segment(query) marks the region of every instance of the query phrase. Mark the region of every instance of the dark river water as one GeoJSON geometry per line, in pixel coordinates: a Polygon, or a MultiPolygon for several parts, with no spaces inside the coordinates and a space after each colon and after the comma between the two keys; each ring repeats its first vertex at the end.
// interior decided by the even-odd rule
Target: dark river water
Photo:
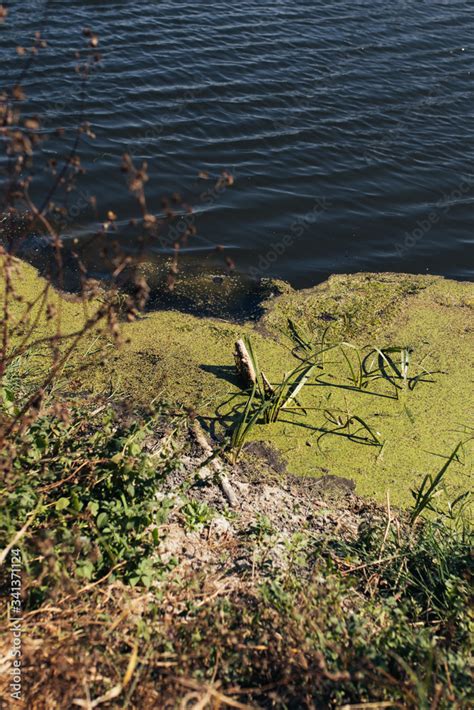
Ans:
{"type": "MultiPolygon", "coordinates": [[[[99,37],[102,61],[86,86],[85,114],[97,138],[83,140],[81,155],[88,174],[79,180],[65,230],[66,238],[87,239],[98,224],[86,200],[94,193],[102,215],[110,208],[117,213],[123,243],[133,251],[134,244],[125,227],[133,209],[120,168],[121,155],[127,150],[136,161],[148,160],[150,178],[147,189],[150,210],[160,211],[162,195],[177,190],[194,206],[197,232],[190,243],[184,260],[210,270],[217,268],[213,248],[221,244],[243,274],[283,277],[298,287],[313,285],[334,272],[377,271],[430,272],[463,279],[473,278],[474,136],[474,0],[243,0],[239,2],[159,0],[65,0],[49,2],[43,31],[49,43],[28,74],[25,89],[46,126],[74,127],[81,113],[79,83],[74,71],[74,52],[83,45],[82,28],[89,25],[99,37]],[[201,170],[217,176],[225,169],[234,175],[234,184],[218,192],[197,176],[201,170]]],[[[13,56],[15,44],[25,45],[44,15],[44,2],[12,0],[9,21],[0,30],[1,81],[13,85],[23,60],[13,56]]],[[[98,246],[87,249],[88,266],[99,276],[103,268],[98,246]]],[[[159,259],[167,245],[149,246],[151,259],[159,259]]],[[[45,144],[46,155],[56,149],[45,144]]]]}

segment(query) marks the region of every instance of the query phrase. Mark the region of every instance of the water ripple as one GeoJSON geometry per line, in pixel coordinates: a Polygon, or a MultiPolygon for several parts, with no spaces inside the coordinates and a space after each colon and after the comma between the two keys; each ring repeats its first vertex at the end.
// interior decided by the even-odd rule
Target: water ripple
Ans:
{"type": "MultiPolygon", "coordinates": [[[[269,0],[207,3],[136,0],[132,3],[121,0],[53,0],[47,24],[49,47],[29,75],[27,92],[50,126],[56,122],[71,130],[80,116],[79,88],[74,72],[74,52],[82,45],[81,28],[90,25],[98,34],[104,61],[87,86],[87,115],[98,138],[83,145],[83,160],[99,202],[120,214],[129,202],[120,192],[119,158],[125,149],[150,165],[149,205],[159,211],[162,192],[178,189],[195,203],[200,238],[190,248],[190,259],[200,259],[203,245],[220,242],[235,252],[239,269],[288,278],[297,286],[309,285],[335,271],[374,270],[432,271],[460,278],[474,277],[472,214],[474,199],[474,110],[472,81],[474,68],[474,13],[471,0],[420,2],[373,0],[269,0]],[[197,175],[201,169],[218,173],[226,168],[235,172],[235,185],[210,203],[202,201],[197,175]],[[434,210],[436,218],[418,239],[405,241],[434,210]],[[269,256],[288,234],[292,235],[291,246],[273,260],[269,256]],[[315,213],[314,204],[326,205],[315,213]]],[[[18,59],[12,60],[12,48],[28,41],[31,17],[41,18],[41,0],[27,0],[12,6],[9,26],[1,29],[0,57],[5,81],[11,85],[18,74],[18,59]]],[[[92,216],[85,210],[70,227],[70,233],[80,237],[92,228],[92,216]]],[[[101,269],[99,254],[89,254],[92,263],[101,269]]]]}

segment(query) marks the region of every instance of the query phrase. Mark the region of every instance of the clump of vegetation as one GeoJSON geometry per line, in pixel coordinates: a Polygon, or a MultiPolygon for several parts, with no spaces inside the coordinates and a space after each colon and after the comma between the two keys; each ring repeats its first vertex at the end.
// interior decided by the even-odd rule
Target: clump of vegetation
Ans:
{"type": "Polygon", "coordinates": [[[157,437],[156,424],[159,414],[125,423],[110,402],[94,408],[67,404],[53,404],[12,439],[8,452],[13,462],[2,457],[2,468],[7,472],[0,489],[2,516],[2,544],[6,546],[12,539],[22,546],[23,557],[31,579],[33,599],[43,599],[67,578],[92,580],[111,573],[129,583],[149,585],[161,573],[162,565],[154,550],[158,542],[160,526],[166,519],[171,503],[166,497],[158,498],[156,494],[159,480],[178,464],[174,449],[164,439],[151,454],[146,442],[157,437]],[[18,530],[25,530],[21,538],[16,535],[18,530]]]}
{"type": "MultiPolygon", "coordinates": [[[[84,682],[91,701],[110,702],[112,707],[149,708],[158,706],[264,708],[360,707],[373,702],[374,707],[439,708],[470,708],[470,533],[461,502],[454,505],[449,526],[440,515],[425,517],[445,474],[433,476],[430,498],[417,495],[411,516],[374,507],[358,514],[358,529],[339,529],[344,515],[352,515],[349,502],[334,509],[331,526],[300,522],[294,532],[282,532],[264,509],[254,509],[250,521],[235,511],[226,514],[231,535],[212,543],[212,528],[216,513],[184,475],[170,491],[169,482],[181,470],[187,418],[165,407],[130,417],[126,410],[103,401],[92,406],[63,404],[61,412],[47,409],[15,438],[15,465],[0,490],[2,545],[21,547],[24,564],[24,613],[29,625],[24,645],[26,676],[25,700],[30,707],[68,707],[84,697],[84,682]],[[172,557],[162,555],[169,520],[207,549],[207,557],[190,565],[179,546],[172,557]],[[183,496],[178,507],[175,500],[181,489],[183,496]]],[[[5,565],[2,583],[7,584],[5,565]]]]}
{"type": "MultiPolygon", "coordinates": [[[[290,573],[282,573],[263,579],[257,588],[244,583],[237,593],[195,610],[177,632],[174,649],[181,663],[185,649],[192,647],[193,658],[188,661],[188,670],[208,668],[207,683],[212,679],[211,669],[218,668],[218,679],[228,688],[240,688],[239,699],[250,703],[250,707],[303,708],[332,707],[361,707],[372,702],[374,707],[439,708],[468,707],[470,702],[468,653],[469,645],[469,550],[465,541],[435,524],[427,524],[406,541],[386,536],[385,519],[367,526],[352,544],[343,549],[335,540],[312,543],[306,538],[306,553],[290,573]]],[[[205,675],[200,677],[202,693],[205,687],[205,675]]]]}
{"type": "MultiPolygon", "coordinates": [[[[412,348],[405,346],[393,346],[382,348],[368,346],[361,348],[344,341],[332,343],[328,342],[328,327],[324,330],[318,343],[313,341],[303,334],[294,322],[289,318],[287,332],[294,344],[292,353],[299,362],[293,369],[285,373],[278,383],[271,383],[261,369],[250,339],[247,337],[236,343],[236,364],[245,385],[245,400],[234,408],[236,420],[231,431],[229,446],[234,463],[238,458],[244,445],[254,433],[258,424],[271,424],[276,422],[285,414],[304,416],[313,407],[301,404],[298,397],[311,386],[334,388],[380,397],[398,400],[401,393],[412,392],[418,384],[424,382],[434,383],[433,374],[419,366],[415,369],[412,362],[412,348]],[[329,356],[335,353],[341,354],[348,373],[336,380],[331,373],[329,356]]],[[[356,412],[348,411],[340,412],[325,407],[322,411],[324,422],[313,430],[318,432],[318,443],[327,435],[341,436],[352,442],[370,446],[383,447],[380,433],[356,412]]]]}
{"type": "MultiPolygon", "coordinates": [[[[243,361],[245,365],[246,379],[250,380],[250,389],[240,417],[232,432],[230,443],[234,462],[236,461],[246,440],[258,422],[269,423],[276,423],[284,410],[288,412],[302,410],[298,403],[297,396],[309,379],[316,366],[316,362],[304,362],[285,374],[281,382],[276,385],[271,384],[260,368],[249,337],[236,344],[243,354],[243,361]]],[[[238,367],[242,363],[236,355],[238,367]]]]}

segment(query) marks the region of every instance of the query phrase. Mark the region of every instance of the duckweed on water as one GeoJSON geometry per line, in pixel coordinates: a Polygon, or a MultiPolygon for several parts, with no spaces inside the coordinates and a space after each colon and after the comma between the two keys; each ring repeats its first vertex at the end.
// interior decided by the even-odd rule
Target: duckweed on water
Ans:
{"type": "MultiPolygon", "coordinates": [[[[122,328],[125,342],[120,350],[105,341],[100,363],[74,377],[71,387],[79,391],[111,391],[127,397],[135,404],[145,404],[162,395],[195,410],[213,432],[222,432],[231,422],[223,403],[240,395],[241,387],[235,373],[233,354],[235,340],[245,336],[251,337],[262,368],[271,382],[280,382],[282,373],[294,369],[294,342],[288,324],[293,321],[309,340],[321,340],[325,331],[331,342],[348,342],[362,350],[366,345],[385,353],[393,345],[412,350],[412,361],[436,381],[418,385],[411,391],[401,390],[396,401],[342,388],[306,385],[300,397],[308,415],[296,423],[281,418],[276,424],[259,427],[258,437],[273,444],[285,459],[289,473],[318,477],[327,473],[355,480],[358,493],[382,500],[389,488],[394,504],[409,504],[411,489],[423,480],[426,473],[436,468],[438,457],[453,449],[463,437],[461,433],[469,424],[473,401],[470,375],[473,365],[474,341],[474,285],[437,277],[388,274],[357,274],[350,276],[334,276],[316,288],[295,292],[289,286],[279,288],[281,295],[264,303],[264,314],[258,322],[239,324],[172,311],[150,312],[122,328]],[[318,442],[322,417],[339,427],[357,415],[383,443],[382,447],[355,446],[346,437],[326,436],[318,442]]],[[[473,440],[466,441],[459,462],[452,467],[447,483],[453,495],[468,488],[473,469],[473,440]]],[[[354,377],[358,377],[354,351],[329,351],[325,356],[334,381],[349,383],[347,357],[352,358],[354,377]]],[[[64,327],[74,330],[83,317],[82,307],[72,299],[50,296],[61,301],[64,327]]],[[[30,266],[20,264],[17,289],[31,299],[38,289],[38,275],[30,266]]],[[[92,335],[82,345],[82,353],[98,350],[92,335]]],[[[41,321],[37,328],[47,330],[48,324],[41,321]]]]}

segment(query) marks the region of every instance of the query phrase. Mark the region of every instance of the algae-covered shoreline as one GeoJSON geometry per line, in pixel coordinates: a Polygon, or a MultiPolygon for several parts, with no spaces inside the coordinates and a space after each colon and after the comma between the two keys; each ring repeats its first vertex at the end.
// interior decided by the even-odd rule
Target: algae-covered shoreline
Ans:
{"type": "MultiPolygon", "coordinates": [[[[11,350],[2,390],[3,426],[11,429],[0,459],[7,473],[0,490],[1,558],[22,566],[22,695],[29,708],[103,707],[274,710],[361,707],[464,709],[473,706],[470,690],[470,530],[466,497],[472,466],[472,430],[470,424],[474,286],[434,277],[387,274],[336,276],[310,290],[298,291],[276,281],[257,321],[235,322],[169,310],[143,312],[102,327],[93,316],[107,300],[100,286],[88,301],[52,289],[31,266],[16,260],[8,273],[15,298],[10,301],[11,350]],[[237,374],[233,348],[241,338],[265,374],[267,392],[277,392],[285,372],[298,365],[305,374],[273,422],[257,415],[239,454],[231,444],[255,393],[237,374]],[[53,367],[72,340],[75,346],[59,372],[53,367]],[[364,434],[345,436],[349,418],[364,434]],[[29,415],[17,418],[26,397],[29,415]],[[425,478],[441,469],[443,478],[425,478]]],[[[0,636],[0,669],[7,668],[12,629],[0,636]]],[[[13,697],[7,673],[0,675],[0,698],[13,697]]],[[[9,565],[1,565],[0,587],[10,589],[9,565]]]]}
{"type": "MultiPolygon", "coordinates": [[[[396,506],[411,503],[411,490],[426,474],[435,471],[442,457],[448,455],[460,440],[465,439],[463,465],[453,466],[448,480],[454,494],[468,488],[472,473],[472,442],[466,434],[472,411],[472,371],[474,347],[474,285],[433,276],[364,273],[334,276],[314,288],[296,291],[282,281],[273,283],[274,296],[261,303],[262,315],[258,320],[239,323],[170,310],[147,312],[131,323],[122,324],[123,346],[106,345],[99,364],[88,367],[83,383],[79,373],[74,387],[94,393],[109,389],[139,406],[161,398],[192,409],[217,441],[232,422],[232,411],[242,391],[234,368],[233,353],[235,341],[243,336],[250,337],[262,367],[274,383],[295,364],[288,328],[290,320],[311,337],[347,343],[360,347],[410,346],[413,361],[432,374],[432,382],[422,383],[394,401],[342,388],[310,385],[301,396],[308,415],[256,428],[251,437],[275,445],[290,474],[315,476],[334,475],[355,480],[357,493],[383,501],[388,490],[396,506]],[[356,415],[371,423],[380,436],[383,447],[360,446],[346,440],[327,436],[320,445],[317,431],[329,412],[356,415]]],[[[19,262],[18,288],[26,300],[31,300],[43,281],[31,266],[19,262]]],[[[62,327],[73,332],[85,316],[73,297],[57,296],[62,307],[62,327]]],[[[347,383],[347,367],[342,357],[331,353],[329,381],[347,383]]],[[[91,352],[98,343],[91,334],[80,346],[80,353],[91,352]]]]}

